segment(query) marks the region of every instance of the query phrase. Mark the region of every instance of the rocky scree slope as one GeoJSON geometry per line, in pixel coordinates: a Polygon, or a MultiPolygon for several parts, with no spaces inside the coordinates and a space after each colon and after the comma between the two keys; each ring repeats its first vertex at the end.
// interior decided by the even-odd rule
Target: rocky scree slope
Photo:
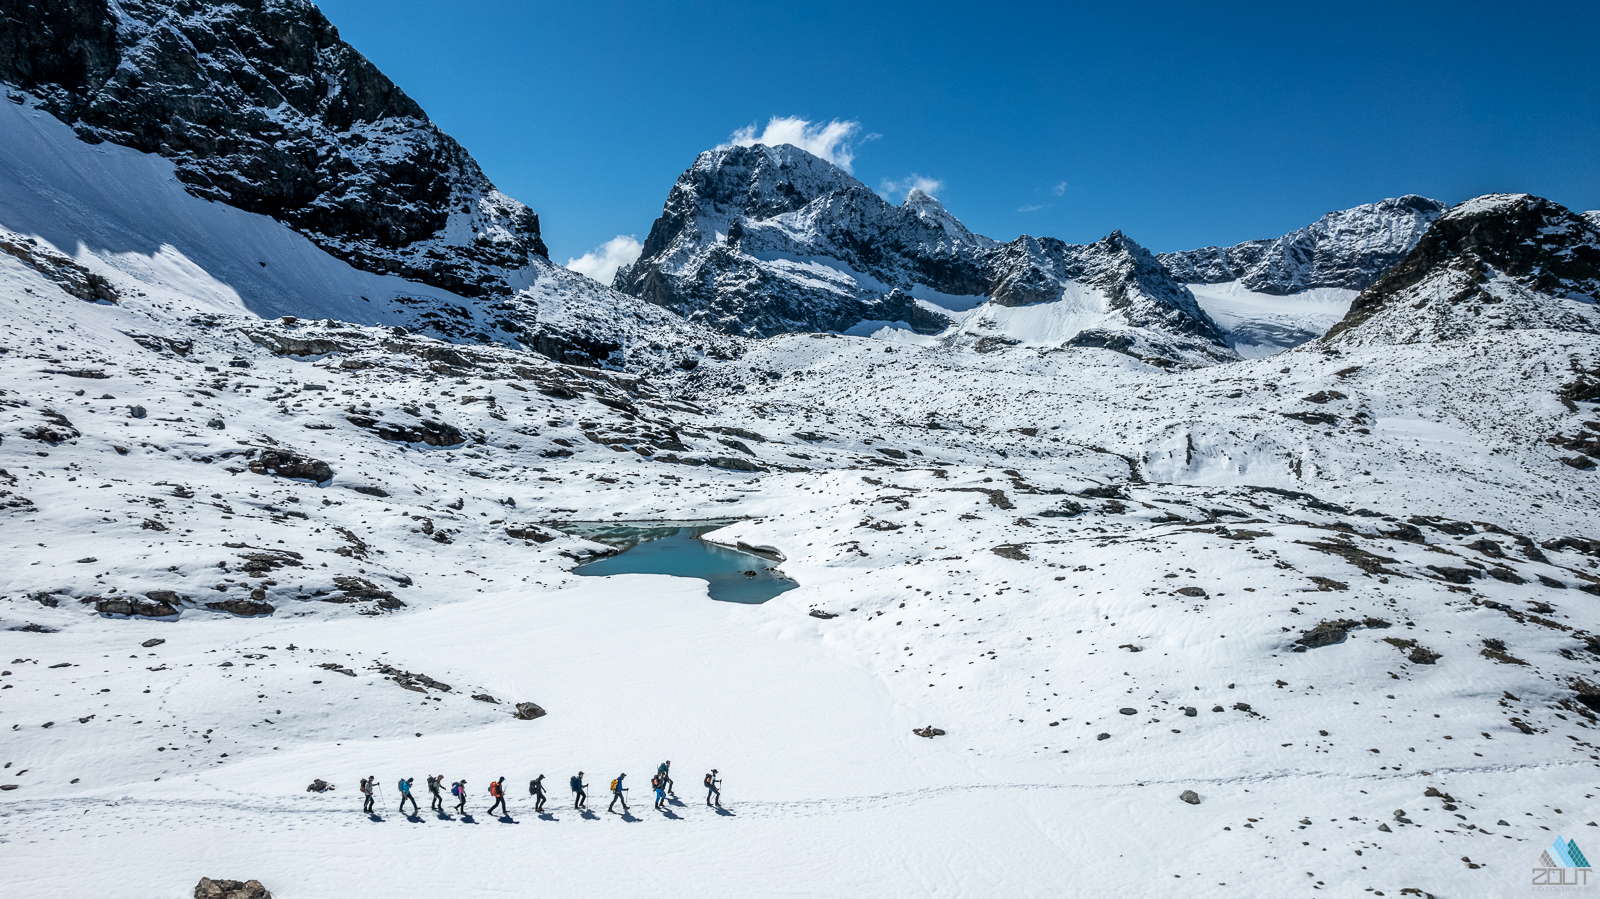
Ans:
{"type": "Polygon", "coordinates": [[[1325,340],[1338,345],[1398,344],[1455,340],[1495,331],[1544,329],[1600,334],[1600,231],[1590,220],[1548,200],[1524,194],[1497,194],[1475,198],[1452,208],[1431,227],[1407,257],[1357,297],[1345,318],[1327,333],[1325,340]]]}
{"type": "Polygon", "coordinates": [[[1186,288],[1172,280],[1154,256],[1119,232],[1085,247],[1025,236],[1004,244],[971,232],[933,197],[914,189],[897,208],[836,166],[790,145],[723,148],[702,153],[674,186],[645,243],[640,259],[616,275],[615,288],[674,310],[688,318],[728,332],[763,337],[786,332],[845,330],[865,321],[901,322],[924,334],[944,332],[953,322],[951,310],[986,303],[1001,308],[1057,302],[1084,289],[1094,295],[1096,310],[1108,324],[1083,330],[1081,344],[1123,349],[1140,341],[1128,331],[1152,331],[1175,356],[1212,361],[1233,358],[1217,328],[1186,288]]]}
{"type": "Polygon", "coordinates": [[[0,9],[0,80],[44,98],[44,106],[91,142],[110,141],[169,158],[186,188],[198,196],[269,215],[294,227],[327,251],[369,271],[395,273],[469,297],[506,290],[508,275],[547,255],[536,213],[495,189],[466,150],[434,124],[413,100],[347,43],[316,7],[305,0],[254,0],[224,4],[178,0],[5,0],[0,9]]]}
{"type": "Polygon", "coordinates": [[[1249,290],[1270,295],[1284,296],[1316,288],[1331,287],[1359,290],[1369,286],[1413,248],[1432,223],[1446,210],[1446,205],[1414,194],[1328,213],[1306,227],[1274,239],[1248,241],[1229,247],[1211,247],[1158,255],[1175,280],[1188,284],[1216,284],[1236,281],[1249,290]]]}

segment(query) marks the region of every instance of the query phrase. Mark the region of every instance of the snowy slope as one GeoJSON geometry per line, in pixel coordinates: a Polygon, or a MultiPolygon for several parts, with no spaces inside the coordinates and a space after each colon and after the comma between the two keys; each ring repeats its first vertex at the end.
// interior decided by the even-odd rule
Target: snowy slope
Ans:
{"type": "Polygon", "coordinates": [[[678,179],[644,245],[639,261],[619,272],[614,286],[725,332],[758,336],[804,331],[873,332],[885,324],[957,342],[1013,343],[1102,346],[1188,365],[1234,359],[1217,328],[1184,286],[1174,282],[1154,256],[1118,231],[1093,244],[1079,246],[1025,235],[1005,245],[970,231],[933,197],[914,189],[895,207],[838,167],[788,144],[708,150],[678,179]],[[958,325],[979,320],[997,326],[978,336],[958,325]],[[1031,306],[1057,306],[1018,316],[1004,310],[1031,306]],[[989,307],[976,316],[958,315],[981,304],[989,307]],[[1038,317],[1050,322],[1037,330],[1029,324],[1038,317]]]}
{"type": "Polygon", "coordinates": [[[616,292],[540,259],[515,274],[517,293],[491,303],[395,276],[368,273],[328,255],[301,235],[273,219],[195,197],[183,187],[168,160],[109,143],[91,145],[78,140],[69,128],[30,104],[0,104],[0,127],[8,136],[0,146],[0,229],[39,241],[98,269],[129,291],[163,291],[178,310],[276,317],[286,315],[398,326],[457,340],[519,344],[567,361],[648,368],[691,363],[705,352],[736,353],[737,341],[691,325],[667,311],[616,292]]]}
{"type": "Polygon", "coordinates": [[[1445,343],[1309,345],[1267,359],[1170,372],[1100,348],[1016,348],[1002,354],[823,335],[783,336],[661,380],[566,366],[514,348],[461,346],[361,325],[264,321],[220,303],[204,278],[160,282],[109,254],[0,254],[0,477],[6,579],[0,580],[0,787],[6,894],[143,896],[187,891],[199,876],[260,878],[280,897],[441,892],[472,888],[552,894],[1101,895],[1124,889],[1220,896],[1296,893],[1490,895],[1517,890],[1554,833],[1584,834],[1597,757],[1595,474],[1569,461],[1600,452],[1584,422],[1600,423],[1600,337],[1563,330],[1484,331],[1445,343]],[[746,516],[716,539],[777,548],[800,587],[758,607],[711,603],[699,582],[660,577],[573,578],[569,570],[599,547],[558,533],[561,520],[732,517],[746,516]],[[472,820],[394,815],[397,778],[468,778],[472,820]],[[639,804],[648,770],[671,758],[685,804],[666,816],[639,804]],[[592,821],[566,809],[565,778],[583,769],[596,791],[592,821]],[[705,809],[693,786],[711,766],[722,770],[729,816],[705,809]],[[604,815],[604,783],[629,771],[633,816],[604,815]],[[378,821],[361,817],[352,784],[371,773],[385,786],[378,821]],[[554,787],[550,817],[533,816],[524,783],[541,772],[554,787]],[[484,782],[506,775],[512,817],[488,819],[484,782]],[[550,712],[531,722],[508,714],[522,700],[550,712]],[[107,279],[119,300],[97,302],[92,273],[107,279]],[[100,864],[59,872],[91,852],[100,864]]]}

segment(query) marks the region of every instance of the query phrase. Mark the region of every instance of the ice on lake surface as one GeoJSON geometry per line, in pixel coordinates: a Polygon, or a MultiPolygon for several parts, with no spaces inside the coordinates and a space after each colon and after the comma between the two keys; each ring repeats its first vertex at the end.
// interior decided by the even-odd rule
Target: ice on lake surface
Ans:
{"type": "Polygon", "coordinates": [[[659,574],[707,580],[712,600],[758,604],[799,585],[777,571],[765,557],[704,541],[701,536],[732,523],[733,519],[702,522],[566,522],[559,527],[564,531],[622,549],[621,553],[576,567],[575,573],[588,577],[632,573],[659,574]]]}

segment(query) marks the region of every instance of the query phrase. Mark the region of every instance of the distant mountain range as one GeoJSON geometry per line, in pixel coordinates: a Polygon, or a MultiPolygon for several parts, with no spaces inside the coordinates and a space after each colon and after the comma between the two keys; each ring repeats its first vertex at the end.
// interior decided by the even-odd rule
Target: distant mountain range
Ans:
{"type": "MultiPolygon", "coordinates": [[[[607,288],[550,263],[533,210],[498,191],[463,147],[436,127],[419,106],[351,46],[309,0],[229,4],[166,0],[113,4],[105,0],[0,3],[0,77],[14,101],[47,110],[89,143],[108,142],[159,155],[189,194],[271,217],[356,269],[430,286],[369,311],[377,317],[455,340],[517,344],[568,362],[625,367],[693,366],[704,355],[738,355],[742,340],[795,332],[833,331],[987,351],[1099,346],[1162,365],[1203,365],[1276,352],[1333,331],[1344,341],[1380,324],[1394,340],[1471,331],[1458,312],[1426,322],[1396,310],[1397,296],[1441,283],[1478,285],[1493,295],[1507,285],[1582,306],[1593,282],[1523,266],[1528,245],[1580,266],[1600,213],[1573,214],[1547,201],[1480,198],[1449,214],[1438,201],[1411,195],[1333,212],[1283,237],[1156,255],[1119,231],[1083,246],[1025,234],[1005,243],[972,232],[934,197],[914,189],[896,206],[839,167],[790,145],[731,147],[703,152],[675,182],[637,260],[607,288]],[[1439,231],[1473,221],[1470,241],[1439,231]]],[[[1505,297],[1497,318],[1485,311],[1482,327],[1538,321],[1561,327],[1587,328],[1584,313],[1533,312],[1505,297]]],[[[258,303],[314,310],[322,300],[308,286],[303,297],[258,303]]]]}

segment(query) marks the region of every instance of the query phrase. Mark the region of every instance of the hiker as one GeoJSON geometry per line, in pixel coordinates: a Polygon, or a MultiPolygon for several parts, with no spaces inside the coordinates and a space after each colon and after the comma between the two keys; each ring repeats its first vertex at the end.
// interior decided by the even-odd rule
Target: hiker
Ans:
{"type": "Polygon", "coordinates": [[[704,783],[707,790],[707,798],[706,803],[709,808],[713,803],[714,798],[716,807],[721,808],[720,799],[720,779],[716,776],[718,773],[717,769],[712,769],[709,773],[705,775],[704,783]]]}
{"type": "Polygon", "coordinates": [[[460,814],[465,814],[465,804],[467,795],[466,790],[466,781],[463,779],[452,785],[451,794],[459,799],[454,809],[460,814]]]}
{"type": "Polygon", "coordinates": [[[404,806],[409,799],[413,807],[413,814],[416,814],[418,810],[418,805],[411,793],[411,787],[414,780],[410,778],[406,778],[399,781],[399,790],[401,794],[400,807],[399,806],[400,813],[404,814],[404,806]]]}
{"type": "Polygon", "coordinates": [[[500,807],[502,815],[509,817],[509,811],[505,804],[505,796],[503,788],[504,777],[503,776],[497,781],[491,782],[488,789],[490,795],[495,798],[496,802],[490,806],[488,813],[492,816],[496,807],[500,807]]]}
{"type": "Polygon", "coordinates": [[[586,804],[587,794],[586,793],[587,785],[583,783],[584,772],[581,771],[570,779],[570,787],[575,795],[574,805],[574,809],[582,809],[586,808],[586,804]]]}
{"type": "Polygon", "coordinates": [[[669,760],[662,763],[658,768],[658,774],[663,780],[665,789],[673,798],[677,798],[673,788],[673,782],[670,776],[670,768],[671,762],[669,760]]]}
{"type": "Polygon", "coordinates": [[[608,808],[608,813],[612,812],[616,804],[620,801],[623,807],[623,815],[629,814],[628,806],[623,795],[627,790],[622,784],[626,774],[622,773],[609,784],[612,792],[612,800],[608,808]]]}
{"type": "Polygon", "coordinates": [[[651,779],[651,785],[655,792],[655,809],[662,810],[665,800],[665,792],[667,779],[664,774],[658,773],[651,779]]]}
{"type": "Polygon", "coordinates": [[[369,777],[361,779],[360,784],[360,790],[364,797],[363,812],[367,814],[374,814],[374,789],[375,777],[369,777]]]}
{"type": "Polygon", "coordinates": [[[443,806],[441,790],[442,788],[442,775],[437,776],[430,776],[427,780],[427,786],[431,796],[430,810],[443,813],[443,806]]]}
{"type": "Polygon", "coordinates": [[[542,774],[530,782],[530,795],[534,796],[536,801],[535,810],[536,814],[543,812],[546,799],[546,795],[543,783],[545,775],[542,774]]]}

